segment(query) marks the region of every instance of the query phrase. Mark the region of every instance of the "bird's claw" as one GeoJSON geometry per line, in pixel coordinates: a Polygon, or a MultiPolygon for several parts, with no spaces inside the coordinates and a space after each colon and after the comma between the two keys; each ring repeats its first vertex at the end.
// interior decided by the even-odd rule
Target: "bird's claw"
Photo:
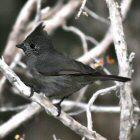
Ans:
{"type": "Polygon", "coordinates": [[[58,112],[57,117],[59,117],[61,113],[62,107],[61,108],[61,103],[60,102],[54,105],[57,107],[58,112]]]}
{"type": "Polygon", "coordinates": [[[54,105],[56,106],[58,110],[58,114],[57,117],[59,117],[61,113],[62,107],[61,108],[61,103],[67,98],[71,95],[67,95],[69,96],[65,96],[57,103],[54,105]]]}
{"type": "Polygon", "coordinates": [[[33,87],[31,87],[31,93],[29,97],[30,98],[33,96],[35,91],[33,87]]]}

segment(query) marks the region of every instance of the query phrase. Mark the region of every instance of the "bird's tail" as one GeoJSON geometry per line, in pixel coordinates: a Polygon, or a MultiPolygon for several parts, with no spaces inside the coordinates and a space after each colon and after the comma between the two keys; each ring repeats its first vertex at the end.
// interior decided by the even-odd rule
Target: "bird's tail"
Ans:
{"type": "Polygon", "coordinates": [[[100,74],[102,75],[94,75],[94,77],[98,79],[103,81],[110,80],[116,81],[123,82],[131,81],[131,78],[124,77],[120,76],[112,75],[106,75],[100,74]]]}

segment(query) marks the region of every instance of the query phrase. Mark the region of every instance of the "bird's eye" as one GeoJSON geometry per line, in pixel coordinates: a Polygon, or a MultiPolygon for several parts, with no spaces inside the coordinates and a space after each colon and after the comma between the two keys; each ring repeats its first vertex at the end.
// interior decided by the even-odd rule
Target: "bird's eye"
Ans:
{"type": "Polygon", "coordinates": [[[32,49],[35,49],[35,45],[31,43],[30,46],[32,49]]]}

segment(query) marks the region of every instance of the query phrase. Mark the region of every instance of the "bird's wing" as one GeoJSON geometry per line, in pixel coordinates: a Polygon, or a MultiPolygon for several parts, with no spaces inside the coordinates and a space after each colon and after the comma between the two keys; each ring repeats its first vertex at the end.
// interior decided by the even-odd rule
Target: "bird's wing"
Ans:
{"type": "Polygon", "coordinates": [[[105,80],[112,80],[124,82],[132,80],[129,78],[113,75],[109,75],[103,74],[94,69],[93,69],[87,65],[85,65],[82,63],[69,58],[59,54],[51,55],[53,54],[47,55],[45,54],[44,56],[42,55],[37,59],[35,67],[38,73],[42,74],[44,76],[53,76],[70,75],[82,76],[85,75],[87,77],[91,76],[95,79],[93,80],[98,79],[99,81],[99,79],[104,81],[105,80]]]}
{"type": "Polygon", "coordinates": [[[95,74],[100,73],[98,72],[94,69],[93,69],[87,65],[84,65],[84,64],[73,59],[67,57],[60,54],[54,54],[56,55],[52,54],[45,54],[38,57],[38,58],[36,62],[36,66],[35,66],[38,72],[44,75],[55,75],[53,76],[58,75],[82,75],[91,74],[95,74]],[[41,62],[41,66],[40,64],[41,62]]]}

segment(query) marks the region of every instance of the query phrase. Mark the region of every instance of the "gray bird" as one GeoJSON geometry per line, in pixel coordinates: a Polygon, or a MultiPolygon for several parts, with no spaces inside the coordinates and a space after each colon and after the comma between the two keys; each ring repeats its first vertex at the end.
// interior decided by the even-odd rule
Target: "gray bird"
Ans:
{"type": "Polygon", "coordinates": [[[107,75],[100,72],[95,69],[94,69],[89,66],[70,58],[63,55],[57,51],[55,49],[52,43],[52,41],[48,35],[46,31],[43,30],[44,27],[41,22],[28,37],[20,44],[16,45],[16,47],[23,49],[24,52],[27,58],[27,66],[30,72],[33,76],[37,82],[39,91],[44,93],[47,97],[60,97],[62,98],[68,96],[84,87],[85,86],[91,84],[95,81],[99,80],[104,81],[109,80],[113,80],[117,81],[124,82],[130,81],[130,78],[123,77],[112,75],[107,75]]]}

